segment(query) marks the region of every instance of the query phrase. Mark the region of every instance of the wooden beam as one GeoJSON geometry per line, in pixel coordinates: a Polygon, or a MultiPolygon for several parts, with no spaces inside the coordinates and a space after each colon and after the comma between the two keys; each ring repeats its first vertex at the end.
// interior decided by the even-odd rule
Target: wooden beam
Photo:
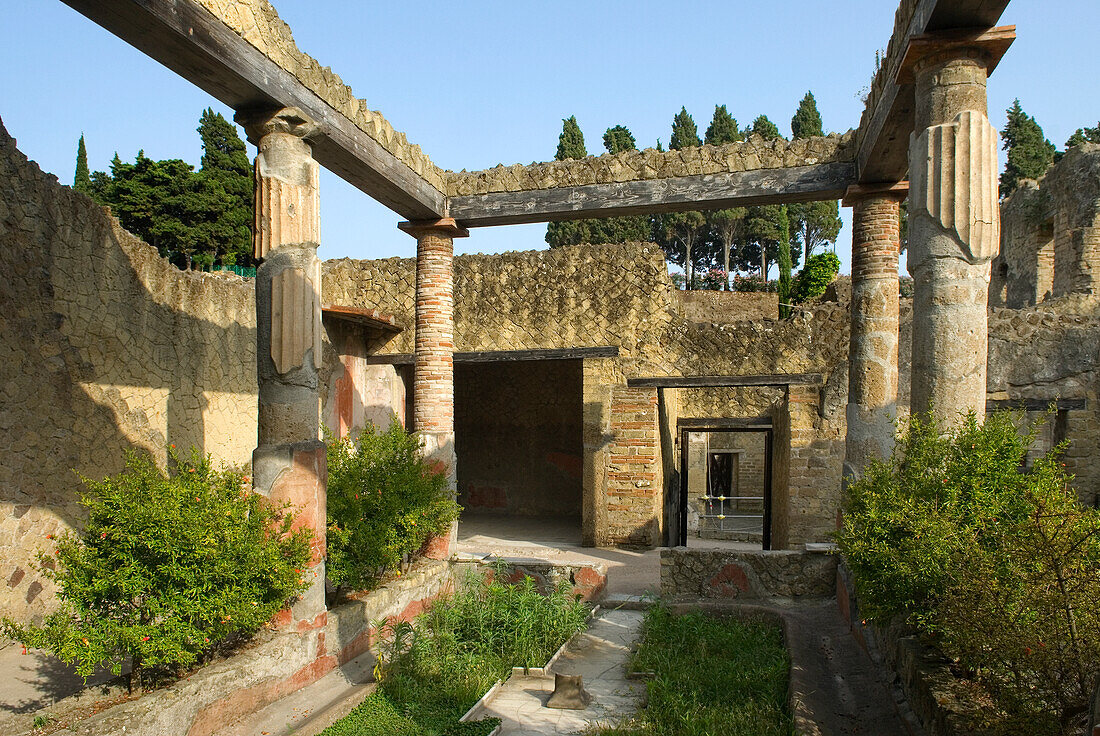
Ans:
{"type": "Polygon", "coordinates": [[[823,383],[823,375],[815,373],[805,374],[772,374],[750,375],[702,376],[680,376],[629,378],[627,382],[629,387],[686,388],[711,387],[783,387],[791,385],[819,385],[823,383]]]}
{"type": "Polygon", "coordinates": [[[1002,410],[1020,410],[1032,412],[1047,411],[1053,403],[1058,411],[1083,410],[1087,409],[1087,398],[1073,399],[1002,399],[986,400],[986,412],[1002,410]]]}
{"type": "Polygon", "coordinates": [[[899,181],[907,177],[909,135],[914,125],[914,86],[910,84],[899,84],[894,78],[900,58],[912,38],[929,32],[960,28],[987,28],[996,25],[1010,0],[919,0],[907,30],[906,35],[897,48],[899,58],[886,60],[896,67],[886,71],[890,76],[877,102],[876,107],[861,131],[861,144],[857,159],[859,183],[899,181]]]}
{"type": "Polygon", "coordinates": [[[768,416],[750,418],[677,418],[677,428],[690,430],[695,429],[721,429],[755,431],[764,431],[772,428],[772,421],[768,416]]]}
{"type": "MultiPolygon", "coordinates": [[[[454,363],[490,363],[553,360],[574,360],[592,358],[618,357],[620,348],[613,346],[597,347],[562,349],[542,349],[503,351],[455,352],[453,358],[454,363]]],[[[410,353],[401,354],[375,354],[365,358],[365,364],[400,365],[414,365],[414,355],[410,353]]]]}
{"type": "Polygon", "coordinates": [[[193,0],[62,0],[69,6],[237,111],[261,108],[298,107],[318,123],[321,132],[314,142],[314,156],[320,164],[409,220],[437,219],[446,215],[446,197],[325,101],[193,0]]]}
{"type": "Polygon", "coordinates": [[[450,215],[465,227],[474,227],[692,210],[716,209],[817,200],[840,199],[849,185],[855,183],[855,165],[848,162],[829,163],[787,168],[761,169],[733,173],[715,174],[547,189],[450,197],[450,215]]]}

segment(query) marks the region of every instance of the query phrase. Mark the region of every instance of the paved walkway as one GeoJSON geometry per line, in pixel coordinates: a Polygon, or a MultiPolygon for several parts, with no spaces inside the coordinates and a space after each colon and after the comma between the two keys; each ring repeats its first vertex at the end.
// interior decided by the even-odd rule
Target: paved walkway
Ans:
{"type": "Polygon", "coordinates": [[[618,610],[605,612],[593,621],[587,632],[575,638],[568,649],[552,668],[552,672],[582,675],[585,689],[592,695],[592,701],[585,710],[565,710],[546,708],[545,704],[554,689],[554,676],[532,677],[512,676],[494,695],[475,718],[498,717],[503,721],[500,736],[527,736],[580,733],[594,723],[615,723],[635,712],[645,689],[645,682],[626,680],[626,666],[633,645],[640,637],[642,614],[635,611],[618,610]]]}

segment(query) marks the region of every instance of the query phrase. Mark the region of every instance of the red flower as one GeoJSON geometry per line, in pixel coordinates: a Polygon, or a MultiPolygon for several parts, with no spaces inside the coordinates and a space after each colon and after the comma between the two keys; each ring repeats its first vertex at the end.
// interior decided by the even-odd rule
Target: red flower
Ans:
{"type": "Polygon", "coordinates": [[[101,539],[106,539],[107,535],[106,531],[101,534],[101,539]]]}
{"type": "Polygon", "coordinates": [[[143,636],[141,640],[144,641],[148,641],[150,637],[148,636],[143,636]]]}

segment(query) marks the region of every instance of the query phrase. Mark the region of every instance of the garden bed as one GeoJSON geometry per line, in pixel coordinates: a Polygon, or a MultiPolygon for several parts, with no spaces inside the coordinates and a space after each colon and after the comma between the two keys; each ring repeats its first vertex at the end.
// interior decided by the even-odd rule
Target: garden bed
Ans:
{"type": "Polygon", "coordinates": [[[465,720],[486,691],[511,674],[513,666],[530,667],[543,666],[569,637],[584,628],[589,614],[587,607],[574,598],[565,583],[547,595],[540,594],[530,577],[515,585],[475,581],[451,599],[436,603],[412,624],[388,623],[377,649],[379,685],[353,712],[324,732],[324,736],[435,736],[470,735],[487,736],[499,726],[497,719],[465,720]]]}
{"type": "Polygon", "coordinates": [[[695,610],[679,614],[660,604],[647,611],[642,642],[631,664],[631,675],[647,680],[648,703],[635,717],[617,727],[603,727],[593,732],[601,736],[643,736],[657,732],[669,736],[704,734],[723,734],[727,736],[789,736],[795,729],[788,702],[790,664],[781,624],[770,617],[718,616],[695,610]]]}

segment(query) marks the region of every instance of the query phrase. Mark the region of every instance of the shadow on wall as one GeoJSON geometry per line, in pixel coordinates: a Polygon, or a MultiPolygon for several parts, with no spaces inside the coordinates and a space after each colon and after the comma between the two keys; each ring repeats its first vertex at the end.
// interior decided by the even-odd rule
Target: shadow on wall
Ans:
{"type": "Polygon", "coordinates": [[[248,463],[256,433],[255,318],[253,285],[237,278],[180,272],[148,246],[120,228],[115,220],[88,198],[61,185],[20,153],[0,122],[0,270],[6,275],[0,282],[0,438],[6,458],[0,470],[0,574],[0,613],[21,619],[40,618],[53,605],[52,589],[35,570],[36,552],[50,547],[48,538],[80,524],[79,475],[97,479],[121,470],[126,450],[148,451],[163,465],[169,444],[185,452],[191,445],[231,464],[248,463]]]}

